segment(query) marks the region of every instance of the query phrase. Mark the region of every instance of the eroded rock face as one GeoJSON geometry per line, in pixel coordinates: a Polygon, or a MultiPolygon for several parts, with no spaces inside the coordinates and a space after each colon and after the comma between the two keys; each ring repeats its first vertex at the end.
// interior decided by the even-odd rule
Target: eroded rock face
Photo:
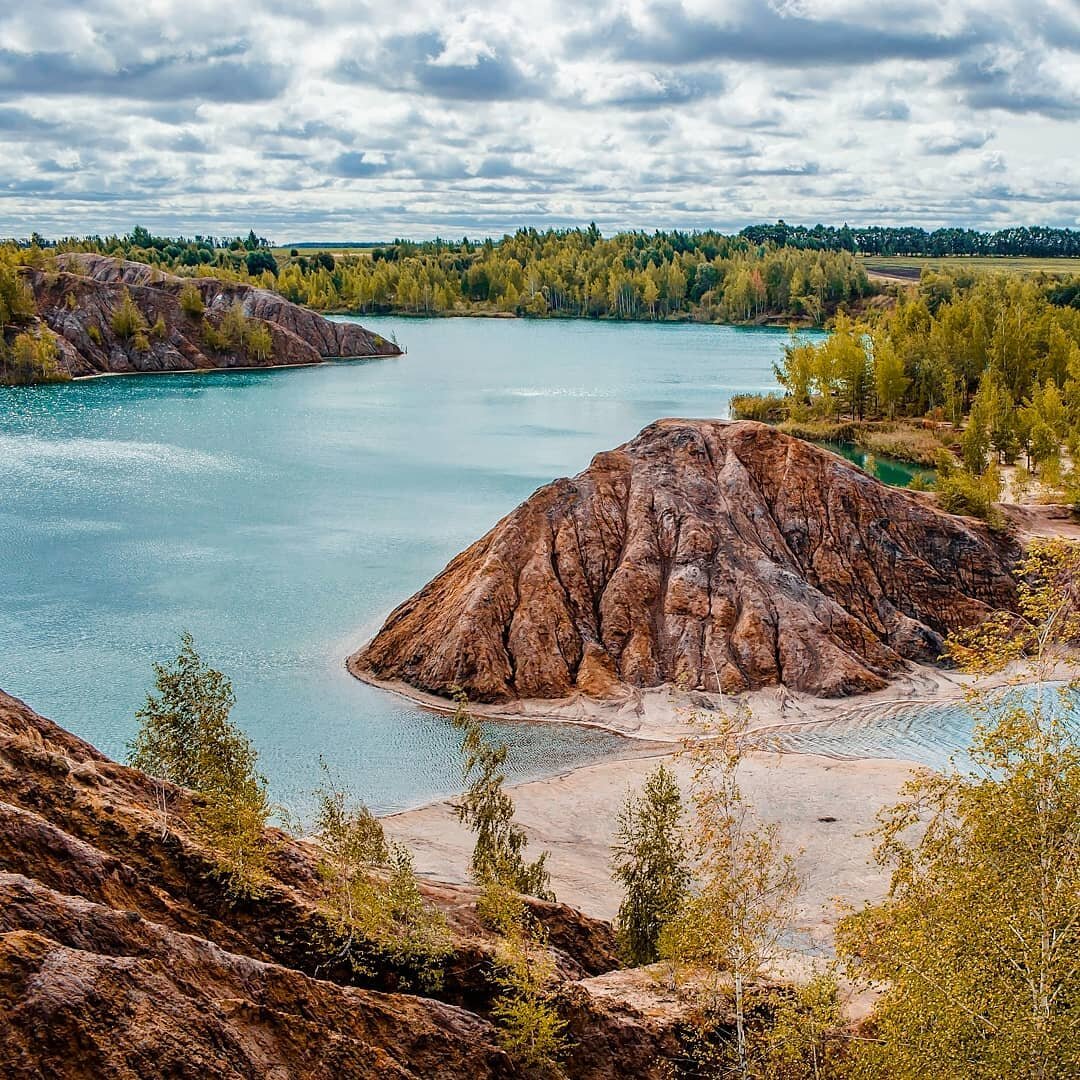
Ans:
{"type": "Polygon", "coordinates": [[[326,359],[400,355],[399,347],[358,325],[332,322],[265,289],[220,281],[211,277],[183,278],[140,263],[93,254],[73,253],[57,256],[56,270],[31,270],[26,273],[41,323],[55,338],[61,368],[72,377],[101,373],[159,372],[232,367],[316,364],[326,359]],[[273,354],[263,361],[243,351],[217,352],[205,346],[202,319],[214,324],[237,302],[248,318],[261,320],[272,333],[273,354]],[[146,350],[116,336],[111,326],[112,315],[127,290],[150,326],[160,318],[166,327],[164,336],[149,335],[146,350]],[[198,289],[207,312],[201,319],[186,315],[180,307],[180,292],[189,285],[198,289]]]}
{"type": "Polygon", "coordinates": [[[923,496],[887,487],[831,453],[757,423],[669,419],[656,422],[623,447],[596,456],[586,472],[545,485],[391,614],[376,638],[348,660],[354,675],[403,682],[441,696],[460,685],[474,702],[495,703],[521,698],[603,697],[667,683],[711,691],[735,692],[777,684],[830,697],[878,689],[909,660],[936,661],[946,632],[976,622],[994,608],[1015,606],[1014,546],[974,521],[944,514],[923,496]]]}
{"type": "MultiPolygon", "coordinates": [[[[169,826],[164,832],[153,781],[138,771],[118,764],[0,691],[0,1059],[4,1080],[42,1077],[140,1080],[180,1077],[378,1078],[472,1080],[522,1075],[501,1048],[490,1020],[492,938],[476,917],[476,890],[421,882],[423,894],[445,914],[455,943],[439,1000],[403,993],[398,971],[375,971],[362,985],[311,942],[320,922],[316,850],[275,831],[269,883],[257,898],[230,899],[207,853],[185,823],[192,797],[171,788],[169,826]]],[[[607,1013],[591,1009],[588,980],[615,967],[612,927],[562,905],[533,902],[533,912],[547,930],[560,981],[583,989],[571,997],[579,1022],[603,1029],[607,1013]]],[[[628,1035],[624,1016],[606,1037],[623,1054],[617,1075],[645,1075],[643,1054],[656,1054],[655,1023],[628,1035]]],[[[585,1061],[568,1075],[585,1079],[611,1074],[585,1061]]]]}

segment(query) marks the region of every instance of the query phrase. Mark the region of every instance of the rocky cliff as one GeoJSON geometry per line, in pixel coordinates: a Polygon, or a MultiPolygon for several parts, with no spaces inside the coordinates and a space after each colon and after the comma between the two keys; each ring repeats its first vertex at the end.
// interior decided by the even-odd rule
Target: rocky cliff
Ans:
{"type": "MultiPolygon", "coordinates": [[[[269,1077],[338,1080],[445,1080],[521,1076],[500,1046],[488,1017],[492,939],[476,917],[474,890],[422,883],[426,899],[443,910],[455,941],[439,1000],[400,992],[395,971],[375,970],[362,986],[318,947],[321,891],[313,847],[274,832],[270,882],[256,898],[230,898],[209,854],[186,824],[192,796],[171,788],[169,826],[164,829],[152,780],[118,764],[0,691],[0,1073],[8,1080],[48,1077],[78,1080],[269,1077]]],[[[564,1014],[580,1043],[567,1063],[567,1075],[585,1080],[660,1076],[659,1057],[678,1052],[671,1029],[653,1007],[642,1005],[641,987],[612,995],[609,973],[615,966],[611,928],[562,905],[533,902],[533,912],[546,929],[559,974],[564,1014]]]]}
{"type": "Polygon", "coordinates": [[[94,254],[73,253],[57,256],[54,266],[26,271],[40,322],[55,340],[61,370],[72,378],[99,373],[153,372],[236,367],[317,364],[327,359],[399,355],[399,347],[358,325],[333,322],[270,291],[208,277],[188,278],[170,274],[147,265],[94,254]],[[257,356],[241,347],[212,348],[206,326],[215,327],[236,304],[248,319],[264,324],[271,334],[272,350],[268,356],[257,356]],[[127,293],[151,328],[160,319],[165,331],[146,335],[142,343],[116,333],[112,317],[127,293]],[[180,293],[189,286],[198,290],[206,312],[200,316],[187,315],[181,305],[180,293]]]}
{"type": "Polygon", "coordinates": [[[584,473],[547,484],[391,614],[374,640],[348,660],[359,677],[401,682],[441,696],[460,685],[474,702],[497,703],[522,698],[606,697],[667,683],[711,691],[735,692],[778,684],[829,697],[878,689],[909,660],[936,661],[946,632],[976,622],[992,609],[1015,606],[1014,547],[981,524],[940,512],[927,497],[887,487],[829,452],[760,424],[666,419],[655,423],[615,451],[598,454],[584,473]]]}

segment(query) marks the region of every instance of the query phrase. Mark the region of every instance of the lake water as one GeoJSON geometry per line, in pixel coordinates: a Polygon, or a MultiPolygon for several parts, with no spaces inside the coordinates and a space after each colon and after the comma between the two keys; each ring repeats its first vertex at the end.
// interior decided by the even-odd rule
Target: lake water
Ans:
{"type": "MultiPolygon", "coordinates": [[[[109,378],[53,387],[0,389],[0,686],[116,757],[122,755],[151,678],[151,661],[174,656],[180,631],[189,628],[205,658],[231,676],[238,700],[234,716],[255,741],[275,799],[303,813],[323,754],[353,791],[383,812],[458,791],[457,740],[449,722],[349,678],[343,658],[374,633],[387,613],[542,483],[585,469],[594,453],[619,445],[659,416],[723,417],[732,393],[770,390],[786,332],[706,326],[464,320],[364,319],[386,337],[393,333],[410,349],[404,358],[261,372],[109,378]]],[[[507,723],[498,730],[511,744],[515,776],[539,776],[625,749],[624,741],[593,730],[507,723]]]]}

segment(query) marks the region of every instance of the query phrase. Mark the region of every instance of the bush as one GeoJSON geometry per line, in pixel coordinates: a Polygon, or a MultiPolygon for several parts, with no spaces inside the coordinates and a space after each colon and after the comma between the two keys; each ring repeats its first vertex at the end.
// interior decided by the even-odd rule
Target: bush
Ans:
{"type": "Polygon", "coordinates": [[[789,404],[785,395],[776,393],[767,394],[749,394],[735,395],[730,399],[729,408],[731,418],[735,420],[753,420],[763,422],[775,422],[785,419],[789,412],[789,404]]]}
{"type": "Polygon", "coordinates": [[[1001,524],[1001,514],[996,508],[1002,489],[1001,478],[996,466],[990,465],[980,476],[956,464],[946,451],[938,459],[938,475],[935,487],[940,506],[949,513],[976,517],[996,526],[1001,524]]]}
{"type": "Polygon", "coordinates": [[[112,312],[110,322],[114,334],[121,340],[132,342],[141,334],[142,341],[146,341],[145,335],[148,328],[147,322],[141,311],[132,299],[129,291],[125,289],[122,294],[120,303],[112,312]]]}
{"type": "Polygon", "coordinates": [[[193,285],[186,285],[180,293],[179,302],[182,311],[190,317],[198,319],[204,315],[205,305],[200,291],[193,285]]]}
{"type": "Polygon", "coordinates": [[[388,845],[381,824],[363,804],[351,809],[343,792],[334,786],[325,763],[326,785],[318,791],[317,833],[323,853],[317,870],[327,890],[324,910],[330,926],[331,940],[324,947],[349,961],[356,973],[370,975],[387,963],[410,973],[407,979],[426,991],[439,987],[445,962],[452,950],[448,929],[441,913],[427,905],[420,894],[410,853],[403,845],[388,845]]]}
{"type": "Polygon", "coordinates": [[[861,447],[875,454],[894,458],[933,468],[943,446],[934,432],[925,428],[897,427],[883,430],[863,429],[855,431],[855,442],[861,447]]]}
{"type": "Polygon", "coordinates": [[[6,348],[0,338],[0,381],[19,384],[66,381],[71,377],[59,367],[57,347],[52,337],[44,333],[34,334],[24,332],[17,335],[8,357],[6,348]]]}

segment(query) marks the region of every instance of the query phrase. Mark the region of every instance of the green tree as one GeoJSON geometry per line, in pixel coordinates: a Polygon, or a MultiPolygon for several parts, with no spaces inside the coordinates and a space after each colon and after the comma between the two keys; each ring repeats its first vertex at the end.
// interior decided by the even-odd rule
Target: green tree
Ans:
{"type": "Polygon", "coordinates": [[[985,674],[1022,662],[1027,691],[976,688],[969,701],[977,721],[970,766],[917,775],[905,788],[903,800],[884,815],[877,858],[894,872],[886,899],[842,920],[837,946],[852,975],[882,988],[871,1022],[872,1039],[860,1044],[861,1076],[906,1080],[932,1075],[944,1079],[1065,1080],[1080,1074],[1080,788],[1080,748],[1076,736],[1080,684],[1051,685],[1055,667],[1080,638],[1080,547],[1056,540],[1033,545],[1023,567],[1019,616],[1004,611],[950,642],[949,652],[965,670],[985,674]]]}
{"type": "Polygon", "coordinates": [[[505,790],[504,767],[508,752],[506,744],[493,744],[486,739],[482,726],[471,714],[464,694],[458,693],[453,723],[462,733],[463,772],[467,787],[455,808],[458,818],[476,834],[476,840],[470,863],[470,874],[478,884],[503,883],[518,892],[554,901],[544,852],[533,863],[525,863],[523,854],[528,842],[524,829],[513,821],[514,809],[513,799],[505,790]]]}
{"type": "Polygon", "coordinates": [[[691,880],[681,793],[674,774],[662,763],[648,775],[639,795],[628,794],[618,819],[613,848],[613,877],[623,888],[623,897],[616,921],[618,943],[623,960],[632,965],[651,964],[659,958],[658,944],[661,930],[675,916],[688,893],[691,880]]]}
{"type": "Polygon", "coordinates": [[[205,305],[201,293],[196,286],[190,284],[183,287],[179,297],[179,303],[182,311],[189,316],[196,319],[201,319],[205,312],[205,305]]]}
{"type": "Polygon", "coordinates": [[[729,987],[735,1020],[734,1042],[729,1049],[729,1070],[743,1080],[750,1080],[755,1049],[751,1044],[748,1029],[751,984],[777,956],[781,936],[790,927],[800,883],[792,857],[783,851],[777,826],[757,822],[740,789],[737,773],[747,747],[746,728],[749,714],[745,710],[733,716],[722,715],[712,720],[697,719],[701,735],[692,747],[696,850],[698,875],[696,887],[661,933],[660,954],[677,968],[694,968],[703,976],[698,984],[706,1015],[714,1013],[724,991],[729,987]]]}
{"type": "Polygon", "coordinates": [[[903,360],[890,339],[885,334],[874,337],[873,358],[874,386],[879,406],[888,418],[892,418],[902,404],[912,380],[907,377],[903,360]]]}
{"type": "Polygon", "coordinates": [[[330,927],[330,940],[321,944],[329,953],[348,960],[355,973],[371,976],[389,963],[404,974],[406,986],[411,982],[430,992],[441,984],[445,963],[453,947],[443,915],[424,901],[414,872],[411,854],[403,845],[387,843],[381,824],[363,804],[352,806],[344,791],[335,785],[325,761],[321,763],[326,780],[317,792],[316,834],[320,848],[318,871],[326,891],[322,909],[330,927]]]}
{"type": "Polygon", "coordinates": [[[237,892],[254,891],[263,880],[267,848],[265,829],[270,811],[265,778],[257,770],[257,754],[249,739],[231,722],[230,715],[235,699],[228,677],[204,664],[196,650],[191,634],[184,632],[178,657],[170,664],[154,664],[156,694],[148,694],[144,707],[136,714],[140,726],[129,747],[129,764],[160,780],[159,797],[164,832],[168,826],[168,784],[188,788],[197,793],[194,815],[197,831],[215,851],[220,866],[237,892]]]}

